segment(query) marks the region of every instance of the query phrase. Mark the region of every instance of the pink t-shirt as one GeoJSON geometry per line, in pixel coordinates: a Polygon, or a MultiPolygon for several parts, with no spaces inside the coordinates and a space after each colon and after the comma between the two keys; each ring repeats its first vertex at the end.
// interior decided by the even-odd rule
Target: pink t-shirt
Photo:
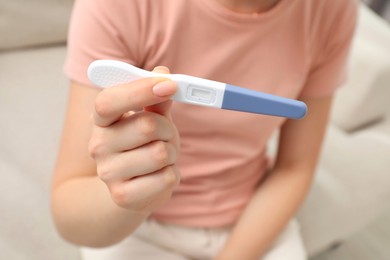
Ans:
{"type": "MultiPolygon", "coordinates": [[[[193,75],[295,99],[306,97],[329,97],[345,78],[345,69],[349,46],[353,35],[356,16],[356,3],[352,0],[283,0],[270,10],[259,14],[240,14],[227,9],[214,0],[76,0],[69,35],[69,46],[65,69],[66,73],[72,80],[87,85],[91,85],[86,76],[87,67],[94,59],[118,59],[151,71],[157,65],[169,66],[171,72],[193,75]]],[[[281,118],[174,103],[172,113],[181,136],[181,153],[178,163],[181,173],[181,182],[170,201],[151,216],[157,220],[181,225],[211,227],[229,225],[235,222],[257,188],[267,169],[266,144],[273,132],[282,125],[285,119],[281,118]]]]}

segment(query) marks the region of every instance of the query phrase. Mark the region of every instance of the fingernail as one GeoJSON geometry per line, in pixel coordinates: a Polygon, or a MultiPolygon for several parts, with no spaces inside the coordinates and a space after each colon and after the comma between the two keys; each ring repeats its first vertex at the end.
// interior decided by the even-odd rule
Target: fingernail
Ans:
{"type": "Polygon", "coordinates": [[[158,66],[154,68],[153,71],[153,72],[164,73],[169,73],[169,68],[165,66],[158,66]]]}
{"type": "Polygon", "coordinates": [[[158,96],[162,96],[161,97],[173,95],[176,91],[176,85],[173,81],[169,80],[165,80],[158,83],[153,87],[153,93],[158,96]]]}

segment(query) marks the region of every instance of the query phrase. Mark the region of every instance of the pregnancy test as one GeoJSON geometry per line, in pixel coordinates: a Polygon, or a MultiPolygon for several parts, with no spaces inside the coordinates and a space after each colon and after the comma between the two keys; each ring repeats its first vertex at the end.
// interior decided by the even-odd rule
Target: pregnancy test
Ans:
{"type": "Polygon", "coordinates": [[[124,62],[112,60],[96,60],[89,65],[88,72],[88,76],[91,82],[98,86],[103,88],[126,83],[146,77],[158,77],[169,78],[177,84],[178,88],[176,93],[172,97],[173,100],[191,104],[245,112],[297,119],[304,117],[307,111],[306,104],[300,101],[239,87],[224,83],[182,74],[164,74],[147,71],[124,62]]]}

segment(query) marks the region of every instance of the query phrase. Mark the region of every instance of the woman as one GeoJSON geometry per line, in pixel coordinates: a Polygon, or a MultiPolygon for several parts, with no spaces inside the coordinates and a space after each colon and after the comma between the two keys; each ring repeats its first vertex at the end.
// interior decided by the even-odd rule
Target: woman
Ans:
{"type": "Polygon", "coordinates": [[[130,0],[78,0],[75,5],[69,35],[69,49],[65,70],[71,81],[68,111],[60,152],[53,182],[52,205],[54,219],[61,235],[72,243],[87,247],[102,247],[102,249],[84,249],[84,259],[93,259],[305,259],[305,253],[294,216],[309,190],[316,166],[329,115],[333,92],[345,79],[345,67],[356,18],[356,3],[351,0],[130,0]],[[116,59],[162,73],[180,73],[203,77],[303,101],[308,105],[309,113],[304,119],[295,121],[274,117],[256,115],[174,103],[168,99],[177,91],[174,82],[161,78],[154,79],[148,78],[100,91],[92,86],[85,75],[88,65],[95,59],[116,59]],[[276,130],[280,130],[279,146],[276,158],[267,158],[266,143],[276,130]]]}

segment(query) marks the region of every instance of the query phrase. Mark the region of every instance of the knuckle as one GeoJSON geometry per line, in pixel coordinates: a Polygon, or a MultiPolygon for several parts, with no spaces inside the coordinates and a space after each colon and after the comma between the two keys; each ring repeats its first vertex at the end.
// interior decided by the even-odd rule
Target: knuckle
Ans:
{"type": "Polygon", "coordinates": [[[157,130],[157,123],[153,116],[147,113],[144,113],[143,116],[138,118],[138,128],[141,133],[146,136],[152,136],[157,130]]]}
{"type": "Polygon", "coordinates": [[[161,141],[156,141],[155,143],[154,141],[153,147],[152,158],[157,165],[161,167],[162,167],[166,166],[169,162],[170,157],[167,145],[165,142],[161,141]]]}
{"type": "Polygon", "coordinates": [[[104,139],[101,135],[99,136],[94,135],[90,140],[88,146],[88,152],[90,156],[94,159],[100,158],[99,157],[103,154],[104,154],[106,144],[105,143],[104,139]]]}
{"type": "Polygon", "coordinates": [[[164,118],[163,121],[165,124],[167,131],[164,132],[164,136],[166,140],[174,140],[172,139],[176,138],[177,133],[175,125],[171,122],[168,121],[168,119],[164,118]]]}
{"type": "Polygon", "coordinates": [[[120,185],[112,185],[110,188],[111,197],[114,202],[118,205],[122,207],[126,207],[129,203],[129,196],[125,189],[120,185]]]}
{"type": "Polygon", "coordinates": [[[112,180],[112,171],[108,164],[106,163],[99,163],[97,167],[97,174],[100,179],[104,182],[106,183],[110,183],[112,180]]]}
{"type": "Polygon", "coordinates": [[[98,116],[105,117],[109,115],[112,102],[111,101],[107,96],[105,93],[104,89],[96,98],[95,101],[95,110],[98,116]]]}
{"type": "Polygon", "coordinates": [[[178,181],[178,176],[173,169],[173,167],[167,167],[167,168],[164,174],[165,180],[165,185],[170,188],[175,186],[178,181]]]}

